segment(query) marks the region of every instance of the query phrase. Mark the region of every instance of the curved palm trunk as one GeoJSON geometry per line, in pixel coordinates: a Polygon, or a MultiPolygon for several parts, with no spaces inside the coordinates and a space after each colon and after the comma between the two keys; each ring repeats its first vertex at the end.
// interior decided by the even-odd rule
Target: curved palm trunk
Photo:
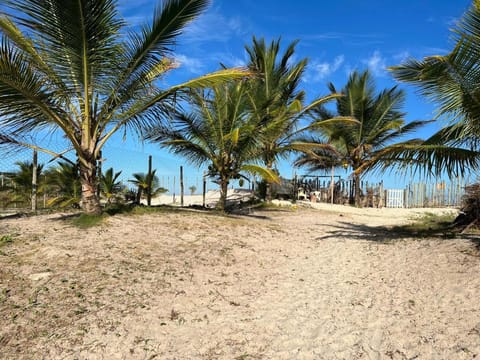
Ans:
{"type": "Polygon", "coordinates": [[[86,162],[86,164],[80,161],[80,179],[82,188],[82,192],[81,197],[82,208],[86,214],[93,215],[100,215],[102,211],[99,198],[97,194],[97,167],[96,160],[94,159],[86,162]]]}
{"type": "Polygon", "coordinates": [[[221,179],[220,184],[220,197],[219,201],[217,205],[217,209],[221,211],[225,211],[227,199],[227,195],[229,182],[229,179],[221,179]]]}

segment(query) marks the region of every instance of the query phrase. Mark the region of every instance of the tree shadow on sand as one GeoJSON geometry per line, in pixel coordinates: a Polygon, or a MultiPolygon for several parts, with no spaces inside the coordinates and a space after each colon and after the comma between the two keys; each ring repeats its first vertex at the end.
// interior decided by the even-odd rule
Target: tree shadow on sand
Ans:
{"type": "Polygon", "coordinates": [[[425,223],[416,223],[393,226],[371,226],[363,224],[355,224],[347,222],[339,222],[339,225],[329,225],[333,230],[326,231],[325,235],[316,238],[316,240],[323,240],[343,238],[353,240],[362,240],[380,243],[390,243],[397,240],[414,239],[420,240],[423,239],[454,239],[459,238],[469,240],[480,250],[480,240],[477,234],[460,234],[458,230],[452,226],[452,222],[438,222],[433,224],[425,223]]]}

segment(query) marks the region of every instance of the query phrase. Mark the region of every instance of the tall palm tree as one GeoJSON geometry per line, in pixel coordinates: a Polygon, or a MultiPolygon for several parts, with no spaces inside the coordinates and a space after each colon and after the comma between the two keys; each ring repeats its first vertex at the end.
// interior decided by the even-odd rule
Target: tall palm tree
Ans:
{"type": "MultiPolygon", "coordinates": [[[[323,137],[323,146],[307,154],[299,163],[316,167],[338,165],[351,168],[353,172],[355,205],[360,206],[360,185],[362,174],[366,172],[392,165],[393,158],[384,155],[390,149],[399,149],[412,145],[418,144],[420,140],[414,139],[399,141],[402,137],[416,130],[429,121],[416,121],[405,123],[405,113],[401,111],[405,98],[404,92],[395,87],[377,92],[371,74],[367,71],[360,73],[354,71],[350,76],[348,82],[340,92],[344,96],[336,98],[336,114],[323,107],[315,109],[319,119],[328,119],[336,116],[351,117],[357,122],[341,123],[326,123],[319,130],[323,137]]],[[[332,93],[339,93],[331,82],[328,87],[332,93]]]]}
{"type": "MultiPolygon", "coordinates": [[[[298,41],[292,42],[281,55],[280,51],[280,39],[272,41],[268,45],[264,39],[253,38],[252,46],[246,46],[246,50],[249,57],[248,68],[256,75],[250,80],[249,99],[249,104],[252,114],[262,126],[263,155],[262,159],[267,169],[272,170],[279,158],[286,158],[291,152],[302,151],[315,145],[304,142],[299,139],[311,126],[300,126],[299,121],[308,114],[311,109],[336,97],[336,93],[316,100],[305,106],[305,91],[298,89],[307,65],[307,58],[294,62],[294,52],[298,41]]],[[[267,200],[271,201],[271,185],[267,182],[266,194],[267,200]]]]}
{"type": "Polygon", "coordinates": [[[255,160],[259,159],[261,155],[261,137],[258,120],[250,116],[247,104],[247,83],[243,81],[234,81],[214,87],[209,91],[196,91],[191,94],[191,111],[177,113],[170,127],[157,128],[146,138],[170,149],[175,153],[185,156],[190,163],[200,166],[208,163],[208,175],[216,180],[220,187],[220,200],[217,205],[218,210],[225,211],[228,186],[232,179],[239,178],[244,171],[257,174],[271,181],[276,181],[277,177],[269,170],[255,164],[255,160]]]}
{"type": "Polygon", "coordinates": [[[117,10],[117,2],[113,0],[4,0],[3,4],[8,12],[0,15],[0,31],[2,35],[0,46],[0,124],[5,134],[24,135],[45,128],[63,133],[78,157],[82,187],[82,205],[85,213],[96,214],[102,212],[97,194],[97,162],[102,147],[120,129],[141,132],[146,127],[160,122],[175,104],[176,94],[182,89],[208,86],[228,78],[245,76],[244,72],[235,69],[216,72],[167,89],[160,88],[157,80],[176,66],[171,57],[173,45],[187,24],[198,16],[208,6],[209,0],[168,0],[160,1],[154,11],[152,22],[144,24],[139,32],[135,33],[129,29],[117,10]]]}
{"type": "Polygon", "coordinates": [[[419,89],[420,93],[437,105],[437,118],[443,118],[448,120],[449,124],[423,143],[411,148],[396,156],[410,157],[420,166],[425,166],[429,172],[439,173],[446,172],[450,175],[459,175],[470,169],[474,170],[480,168],[480,154],[479,150],[480,130],[480,73],[479,69],[480,55],[480,0],[473,0],[472,4],[453,30],[454,48],[446,55],[429,56],[420,61],[413,59],[406,60],[403,64],[390,68],[394,77],[401,81],[413,84],[419,89]]]}

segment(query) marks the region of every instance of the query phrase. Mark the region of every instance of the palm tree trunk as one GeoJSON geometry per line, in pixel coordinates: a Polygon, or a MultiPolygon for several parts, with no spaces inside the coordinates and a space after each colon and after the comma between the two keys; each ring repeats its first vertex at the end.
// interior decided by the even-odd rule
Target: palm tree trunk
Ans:
{"type": "Polygon", "coordinates": [[[80,162],[80,177],[82,189],[81,200],[82,204],[82,208],[85,213],[91,215],[100,215],[102,211],[99,199],[97,195],[97,170],[96,161],[94,158],[86,163],[80,162]]]}
{"type": "Polygon", "coordinates": [[[360,190],[361,192],[360,185],[360,175],[358,174],[354,174],[354,192],[355,202],[355,206],[360,207],[361,207],[361,196],[360,190]]]}
{"type": "MultiPolygon", "coordinates": [[[[270,181],[266,180],[265,197],[265,201],[266,199],[267,203],[271,203],[272,201],[272,184],[270,181]]],[[[270,162],[271,163],[267,163],[266,166],[269,171],[271,171],[273,167],[273,164],[270,162]]]]}
{"type": "Polygon", "coordinates": [[[136,197],[136,202],[135,200],[136,205],[140,205],[141,201],[142,191],[142,187],[140,186],[138,186],[136,197]]]}
{"type": "Polygon", "coordinates": [[[226,207],[227,197],[228,187],[229,183],[229,179],[221,179],[220,184],[220,197],[219,201],[217,205],[217,209],[221,211],[224,211],[226,207]]]}

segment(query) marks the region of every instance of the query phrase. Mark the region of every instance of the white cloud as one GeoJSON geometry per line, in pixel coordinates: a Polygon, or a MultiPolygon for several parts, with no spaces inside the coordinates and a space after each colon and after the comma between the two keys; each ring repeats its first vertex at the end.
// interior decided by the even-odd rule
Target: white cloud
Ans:
{"type": "Polygon", "coordinates": [[[188,57],[186,55],[180,54],[175,54],[175,62],[177,63],[188,71],[194,74],[201,74],[203,73],[204,65],[199,59],[188,57]]]}
{"type": "Polygon", "coordinates": [[[211,11],[207,12],[189,24],[185,30],[184,39],[185,42],[194,43],[207,42],[212,41],[227,42],[233,37],[238,36],[242,36],[248,32],[249,25],[248,27],[243,19],[239,17],[228,18],[222,15],[213,9],[211,11]]]}
{"type": "MultiPolygon", "coordinates": [[[[219,6],[212,5],[208,7],[208,10],[203,13],[187,25],[183,31],[183,35],[179,38],[181,42],[191,44],[197,44],[212,41],[226,42],[235,36],[242,36],[246,34],[251,30],[248,24],[248,18],[239,16],[229,17],[222,14],[219,6]]],[[[153,12],[155,8],[154,3],[150,0],[119,0],[119,9],[122,14],[129,25],[129,27],[135,30],[142,24],[146,23],[151,24],[153,12]]]]}
{"type": "Polygon", "coordinates": [[[340,55],[335,57],[332,62],[321,62],[315,61],[310,65],[308,70],[305,76],[305,82],[317,82],[322,80],[336,72],[341,67],[345,60],[344,55],[340,55]]]}
{"type": "Polygon", "coordinates": [[[224,65],[228,67],[243,67],[247,66],[247,61],[244,59],[237,57],[231,53],[227,53],[226,52],[222,53],[216,53],[212,54],[211,58],[211,62],[218,64],[221,62],[224,65]]]}
{"type": "Polygon", "coordinates": [[[393,58],[396,63],[402,63],[411,57],[410,53],[407,51],[402,51],[398,53],[393,55],[393,58]]]}
{"type": "Polygon", "coordinates": [[[384,56],[383,58],[381,54],[379,51],[375,51],[372,56],[362,61],[363,63],[367,65],[372,74],[377,76],[381,76],[385,75],[386,66],[386,62],[384,56]]]}

